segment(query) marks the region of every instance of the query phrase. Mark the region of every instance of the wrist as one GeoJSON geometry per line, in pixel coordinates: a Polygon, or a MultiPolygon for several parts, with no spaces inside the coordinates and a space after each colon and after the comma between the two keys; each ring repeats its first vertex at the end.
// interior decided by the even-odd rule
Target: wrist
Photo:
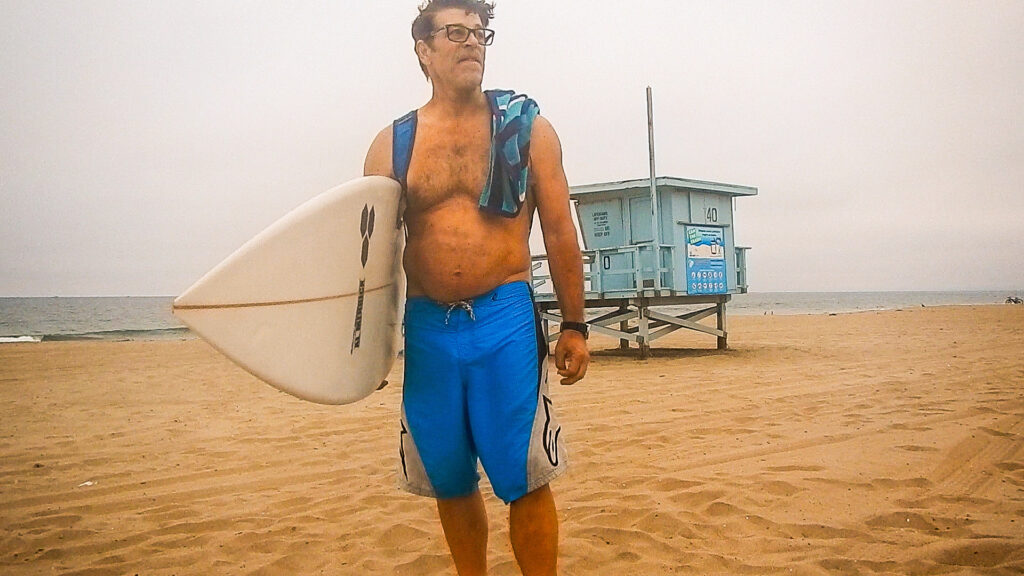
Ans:
{"type": "Polygon", "coordinates": [[[562,321],[560,325],[559,332],[564,333],[568,331],[572,331],[582,335],[584,339],[587,339],[589,335],[589,326],[584,322],[562,321]]]}

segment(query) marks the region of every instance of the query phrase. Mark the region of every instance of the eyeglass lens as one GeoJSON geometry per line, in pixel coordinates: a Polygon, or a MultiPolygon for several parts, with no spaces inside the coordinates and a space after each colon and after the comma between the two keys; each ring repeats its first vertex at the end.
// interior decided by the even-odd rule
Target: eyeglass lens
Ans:
{"type": "Polygon", "coordinates": [[[494,31],[489,29],[471,29],[461,25],[454,24],[445,26],[447,38],[451,41],[461,43],[467,41],[471,32],[482,45],[489,45],[493,42],[494,36],[494,31]]]}

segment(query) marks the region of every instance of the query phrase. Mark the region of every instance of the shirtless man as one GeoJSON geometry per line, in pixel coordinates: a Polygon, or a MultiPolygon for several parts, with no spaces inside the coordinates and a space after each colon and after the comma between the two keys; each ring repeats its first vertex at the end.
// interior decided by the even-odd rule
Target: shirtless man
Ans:
{"type": "Polygon", "coordinates": [[[377,135],[368,152],[363,172],[404,181],[407,242],[403,261],[408,283],[406,318],[406,358],[402,414],[400,479],[408,490],[435,498],[444,533],[460,576],[486,574],[487,521],[483,499],[477,488],[479,458],[496,494],[510,505],[510,539],[523,575],[556,575],[558,524],[554,501],[548,482],[565,470],[564,446],[547,391],[547,346],[539,326],[531,291],[529,235],[535,209],[539,216],[563,322],[554,355],[562,384],[572,384],[584,377],[589,361],[583,317],[582,259],[571,215],[559,141],[550,123],[539,115],[533,121],[525,202],[517,214],[494,214],[480,208],[481,195],[490,174],[492,110],[482,85],[486,50],[494,35],[487,28],[494,6],[480,0],[431,0],[422,7],[412,27],[416,55],[432,87],[432,98],[417,112],[412,151],[405,178],[396,172],[393,148],[397,126],[388,126],[377,135]]]}

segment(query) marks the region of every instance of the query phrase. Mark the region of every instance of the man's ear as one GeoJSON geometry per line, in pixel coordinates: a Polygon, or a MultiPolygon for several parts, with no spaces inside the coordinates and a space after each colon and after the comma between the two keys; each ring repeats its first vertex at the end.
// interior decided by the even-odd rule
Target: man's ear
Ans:
{"type": "Polygon", "coordinates": [[[415,51],[421,63],[425,68],[429,58],[430,46],[423,40],[417,40],[415,46],[415,51]]]}

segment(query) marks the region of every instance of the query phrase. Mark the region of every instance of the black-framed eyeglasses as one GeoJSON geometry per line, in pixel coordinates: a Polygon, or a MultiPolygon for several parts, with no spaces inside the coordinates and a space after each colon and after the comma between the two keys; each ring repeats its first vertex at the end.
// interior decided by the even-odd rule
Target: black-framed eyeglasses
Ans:
{"type": "Polygon", "coordinates": [[[493,30],[485,28],[476,28],[472,29],[460,24],[448,24],[433,31],[429,37],[433,37],[442,31],[445,31],[448,40],[457,43],[463,43],[467,42],[471,33],[473,34],[481,45],[488,46],[493,43],[495,33],[493,30]]]}

